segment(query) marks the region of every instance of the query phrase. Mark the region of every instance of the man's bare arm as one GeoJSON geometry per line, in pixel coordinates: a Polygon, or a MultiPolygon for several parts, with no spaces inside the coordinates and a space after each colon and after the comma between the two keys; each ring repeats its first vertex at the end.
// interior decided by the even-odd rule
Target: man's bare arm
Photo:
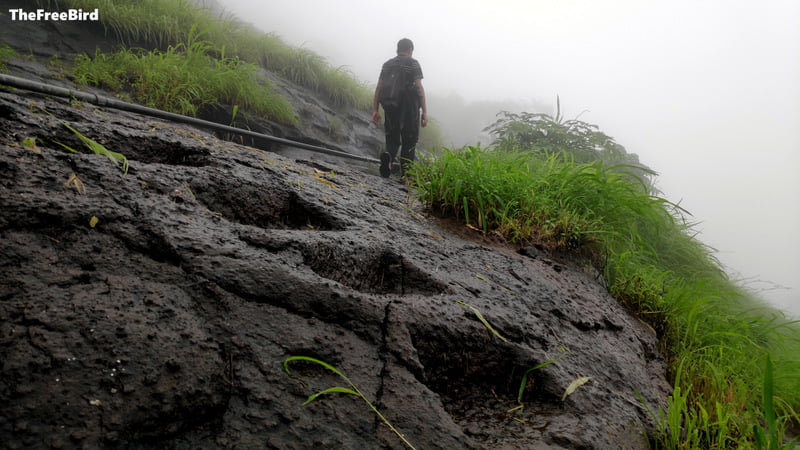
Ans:
{"type": "Polygon", "coordinates": [[[427,116],[427,112],[426,97],[424,88],[422,84],[422,79],[418,79],[414,82],[418,90],[420,98],[420,106],[422,110],[421,123],[421,127],[426,127],[428,121],[427,116]]]}

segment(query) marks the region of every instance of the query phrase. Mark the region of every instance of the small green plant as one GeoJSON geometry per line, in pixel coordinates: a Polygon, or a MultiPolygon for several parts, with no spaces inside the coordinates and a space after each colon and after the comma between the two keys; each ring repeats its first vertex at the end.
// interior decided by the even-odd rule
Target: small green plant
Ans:
{"type": "Polygon", "coordinates": [[[31,137],[27,137],[23,139],[21,143],[23,147],[24,147],[35,152],[40,154],[41,153],[36,143],[37,138],[32,136],[31,137]]]}
{"type": "Polygon", "coordinates": [[[528,385],[529,374],[534,371],[545,367],[556,362],[564,357],[567,353],[563,353],[563,354],[552,360],[550,360],[530,368],[525,371],[522,376],[518,391],[517,401],[519,404],[523,404],[523,396],[524,392],[528,385]]]}
{"type": "Polygon", "coordinates": [[[753,425],[754,440],[759,450],[779,450],[797,448],[795,443],[783,443],[784,431],[776,413],[774,397],[774,373],[773,364],[769,355],[766,357],[763,386],[762,405],[766,427],[766,432],[762,426],[757,425],[753,425]]]}
{"type": "Polygon", "coordinates": [[[765,369],[762,406],[764,411],[764,419],[767,426],[766,432],[759,425],[754,425],[754,439],[759,449],[777,450],[781,439],[778,435],[777,424],[777,420],[774,405],[772,362],[768,355],[765,364],[765,369]]]}
{"type": "MultiPolygon", "coordinates": [[[[108,157],[122,172],[124,177],[127,173],[129,165],[127,158],[123,154],[107,150],[103,145],[83,135],[67,123],[63,121],[59,120],[59,122],[72,132],[91,150],[96,154],[108,157]]],[[[58,142],[59,145],[72,152],[75,154],[76,150],[62,143],[58,142]]]]}
{"type": "Polygon", "coordinates": [[[394,427],[377,409],[355,385],[352,381],[336,368],[329,364],[320,360],[311,357],[301,356],[292,356],[283,361],[283,367],[287,374],[290,374],[289,363],[295,361],[305,361],[317,364],[334,373],[347,382],[350,387],[334,387],[326,389],[311,395],[303,404],[306,405],[312,402],[322,395],[333,393],[342,393],[356,396],[362,399],[378,417],[381,421],[389,427],[402,441],[406,445],[412,449],[416,449],[404,436],[401,432],[394,427]]]}
{"type": "Polygon", "coordinates": [[[237,105],[233,105],[232,110],[231,117],[230,126],[235,126],[236,120],[236,118],[238,114],[239,106],[237,105]]]}
{"type": "Polygon", "coordinates": [[[0,43],[0,71],[5,71],[6,69],[5,62],[11,58],[16,56],[18,54],[10,47],[4,43],[0,43]]]}
{"type": "Polygon", "coordinates": [[[509,342],[509,340],[503,336],[493,327],[489,323],[478,309],[471,305],[465,302],[461,301],[455,302],[460,305],[465,306],[471,309],[475,315],[488,331],[489,331],[495,336],[504,342],[509,342]]]}
{"type": "MultiPolygon", "coordinates": [[[[701,443],[697,416],[693,414],[689,406],[688,397],[691,385],[689,391],[682,389],[680,385],[676,383],[672,394],[668,399],[668,407],[666,412],[659,406],[655,412],[646,407],[654,419],[659,433],[660,443],[666,449],[689,448],[704,448],[701,443]]],[[[644,401],[640,396],[640,401],[644,401]]]]}

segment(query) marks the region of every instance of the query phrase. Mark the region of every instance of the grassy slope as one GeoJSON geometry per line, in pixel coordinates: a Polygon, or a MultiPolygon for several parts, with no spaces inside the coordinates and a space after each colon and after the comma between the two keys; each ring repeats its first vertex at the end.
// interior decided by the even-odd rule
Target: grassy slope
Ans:
{"type": "Polygon", "coordinates": [[[110,40],[121,43],[121,50],[112,54],[97,54],[92,57],[78,57],[76,61],[76,80],[83,83],[100,85],[119,92],[147,105],[192,116],[205,107],[232,109],[234,118],[238,109],[283,123],[296,125],[298,119],[288,101],[275,92],[267,79],[258,73],[260,68],[279,74],[325,98],[335,106],[365,110],[371,108],[372,92],[345,70],[331,67],[322,57],[308,50],[289,46],[274,34],[265,34],[229,15],[202,8],[187,0],[139,0],[135,2],[116,0],[34,0],[39,6],[49,9],[79,8],[87,11],[99,9],[101,22],[110,40]]]}
{"type": "Polygon", "coordinates": [[[118,92],[127,91],[134,99],[148,106],[187,115],[195,116],[203,107],[233,105],[249,112],[286,124],[297,124],[297,118],[289,102],[274,91],[266,79],[259,75],[255,65],[243,61],[236,57],[227,57],[208,41],[202,40],[202,36],[190,32],[187,42],[169,46],[166,51],[121,50],[112,54],[97,53],[91,58],[85,55],[76,55],[74,73],[78,83],[103,86],[118,92]]]}
{"type": "Polygon", "coordinates": [[[310,89],[326,97],[337,105],[368,109],[371,105],[371,91],[344,69],[331,67],[322,57],[309,50],[286,45],[277,35],[262,33],[232,16],[214,12],[197,6],[188,0],[139,0],[135,2],[115,0],[37,0],[38,4],[90,10],[97,8],[101,11],[101,20],[107,31],[118,41],[128,46],[143,45],[162,50],[191,40],[189,35],[193,27],[218,49],[224,49],[225,54],[258,65],[285,76],[297,84],[310,89]]]}
{"type": "Polygon", "coordinates": [[[663,427],[658,443],[667,448],[746,448],[756,446],[757,430],[771,429],[767,436],[777,445],[790,422],[798,423],[800,399],[800,327],[729,280],[710,249],[693,237],[695,233],[678,206],[650,194],[647,183],[639,183],[622,167],[612,167],[600,160],[580,164],[560,154],[527,150],[507,151],[469,147],[445,151],[436,159],[423,160],[412,170],[412,180],[423,202],[461,218],[487,232],[498,232],[513,242],[535,241],[556,251],[585,256],[605,277],[612,294],[657,331],[669,363],[675,390],[668,416],[653,410],[663,427]],[[769,428],[768,411],[774,408],[778,416],[769,428]],[[775,367],[767,377],[765,370],[768,357],[775,367]],[[762,390],[771,389],[775,396],[763,397],[762,390]]]}

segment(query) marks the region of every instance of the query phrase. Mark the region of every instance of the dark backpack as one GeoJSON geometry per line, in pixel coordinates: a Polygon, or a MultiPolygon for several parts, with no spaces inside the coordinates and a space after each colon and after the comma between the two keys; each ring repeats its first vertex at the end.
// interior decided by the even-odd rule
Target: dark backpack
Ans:
{"type": "Polygon", "coordinates": [[[383,74],[381,86],[378,97],[379,102],[384,106],[398,106],[411,96],[411,94],[414,90],[414,80],[410,80],[412,71],[408,61],[403,58],[397,57],[386,62],[383,69],[383,74]]]}

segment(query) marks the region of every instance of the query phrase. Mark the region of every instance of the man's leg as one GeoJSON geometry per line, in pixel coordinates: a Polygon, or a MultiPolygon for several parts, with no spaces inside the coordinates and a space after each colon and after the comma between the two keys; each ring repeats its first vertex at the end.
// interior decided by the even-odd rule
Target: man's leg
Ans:
{"type": "Polygon", "coordinates": [[[398,108],[384,108],[385,118],[384,126],[385,132],[386,149],[381,155],[381,161],[380,172],[382,177],[389,177],[391,170],[391,165],[401,147],[401,117],[398,108]]]}
{"type": "Polygon", "coordinates": [[[416,145],[418,141],[420,128],[420,120],[419,107],[409,109],[403,115],[403,119],[401,135],[402,142],[401,145],[400,160],[401,174],[405,174],[405,169],[407,165],[415,160],[416,154],[416,145]]]}

